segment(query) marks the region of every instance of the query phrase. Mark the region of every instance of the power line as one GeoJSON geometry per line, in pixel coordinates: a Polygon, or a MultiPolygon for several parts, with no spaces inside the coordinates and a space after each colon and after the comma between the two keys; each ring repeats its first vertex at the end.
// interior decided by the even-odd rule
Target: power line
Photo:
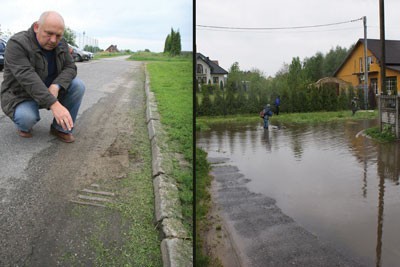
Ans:
{"type": "MultiPolygon", "coordinates": [[[[296,30],[288,30],[284,32],[287,33],[291,33],[295,34],[300,33],[300,34],[309,33],[331,32],[338,31],[348,31],[353,30],[360,29],[360,27],[345,27],[341,28],[326,29],[312,30],[304,30],[300,31],[296,30]]],[[[205,31],[224,32],[243,33],[249,31],[243,30],[228,30],[224,29],[208,28],[199,28],[198,31],[205,31]]],[[[260,34],[268,34],[277,31],[256,31],[258,32],[253,31],[253,33],[260,34]]]]}
{"type": "Polygon", "coordinates": [[[278,27],[238,27],[224,26],[204,25],[197,25],[195,26],[201,28],[205,29],[209,29],[230,30],[228,31],[234,30],[251,31],[272,30],[282,30],[303,29],[312,28],[325,27],[339,25],[343,24],[352,23],[362,20],[364,19],[362,18],[358,18],[360,19],[356,19],[347,21],[332,23],[325,24],[321,24],[302,26],[278,27]]]}

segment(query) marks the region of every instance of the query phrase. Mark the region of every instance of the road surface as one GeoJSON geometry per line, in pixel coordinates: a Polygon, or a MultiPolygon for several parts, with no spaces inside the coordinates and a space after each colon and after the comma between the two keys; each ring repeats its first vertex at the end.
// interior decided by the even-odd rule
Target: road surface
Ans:
{"type": "MultiPolygon", "coordinates": [[[[128,165],[129,137],[133,133],[128,115],[134,112],[142,112],[144,97],[144,67],[142,62],[127,61],[120,57],[81,63],[77,63],[78,69],[78,77],[83,80],[86,86],[86,93],[75,126],[74,134],[76,141],[71,144],[62,143],[49,133],[52,116],[51,111],[41,110],[41,120],[33,129],[33,138],[25,139],[18,136],[11,120],[0,111],[0,266],[56,266],[63,265],[62,258],[81,258],[74,262],[86,266],[93,265],[94,254],[84,255],[87,241],[79,239],[83,234],[75,224],[80,222],[70,222],[71,200],[77,200],[78,191],[95,188],[99,180],[110,178],[120,179],[128,165]],[[82,255],[66,255],[61,253],[73,245],[82,255]]],[[[116,220],[116,228],[119,220],[115,214],[108,214],[111,220],[116,220]]],[[[114,242],[119,242],[118,236],[112,236],[114,242]]],[[[0,72],[0,82],[4,78],[0,72]]],[[[90,232],[91,225],[86,226],[90,232]]]]}

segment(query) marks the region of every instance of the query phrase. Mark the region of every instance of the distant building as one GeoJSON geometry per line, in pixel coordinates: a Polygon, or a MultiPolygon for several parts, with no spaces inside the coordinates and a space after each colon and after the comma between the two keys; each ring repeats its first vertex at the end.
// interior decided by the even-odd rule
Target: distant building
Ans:
{"type": "Polygon", "coordinates": [[[118,47],[117,49],[117,45],[110,45],[105,51],[112,53],[113,52],[119,52],[118,47]]]}
{"type": "Polygon", "coordinates": [[[228,72],[218,65],[218,61],[211,60],[200,53],[196,53],[196,78],[198,85],[205,84],[217,84],[220,88],[224,88],[226,79],[228,74],[228,72]]]}
{"type": "MultiPolygon", "coordinates": [[[[334,74],[335,77],[350,83],[356,88],[363,88],[365,76],[364,75],[365,70],[364,47],[364,39],[359,39],[342,64],[336,71],[334,74]]],[[[398,84],[400,77],[400,41],[396,40],[386,40],[385,51],[386,49],[386,89],[392,93],[398,92],[398,84]]],[[[381,42],[377,39],[367,39],[367,62],[368,80],[367,82],[368,86],[374,90],[375,94],[380,94],[383,88],[379,88],[379,84],[381,73],[380,74],[381,52],[381,42]]]]}

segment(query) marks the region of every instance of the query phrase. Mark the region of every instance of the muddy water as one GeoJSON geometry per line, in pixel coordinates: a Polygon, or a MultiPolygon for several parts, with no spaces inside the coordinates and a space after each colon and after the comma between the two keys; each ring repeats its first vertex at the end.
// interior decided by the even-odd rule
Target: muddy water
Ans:
{"type": "Polygon", "coordinates": [[[362,130],[376,124],[375,120],[374,121],[346,122],[301,126],[288,125],[266,131],[259,124],[233,125],[226,124],[214,127],[211,131],[197,133],[197,144],[208,152],[210,157],[226,157],[230,159],[230,164],[237,166],[244,175],[251,180],[247,185],[250,191],[274,198],[281,209],[303,227],[344,254],[353,257],[366,266],[398,266],[400,261],[400,189],[399,185],[400,165],[400,148],[399,144],[381,145],[356,134],[362,130]]]}

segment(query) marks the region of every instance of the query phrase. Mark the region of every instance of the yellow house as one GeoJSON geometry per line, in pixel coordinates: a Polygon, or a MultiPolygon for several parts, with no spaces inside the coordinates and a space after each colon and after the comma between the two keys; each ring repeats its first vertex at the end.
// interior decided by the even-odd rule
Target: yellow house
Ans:
{"type": "MultiPolygon", "coordinates": [[[[352,84],[356,88],[364,88],[364,69],[365,65],[364,52],[364,39],[359,39],[342,64],[334,73],[334,77],[341,79],[352,84]]],[[[391,93],[398,92],[398,84],[400,77],[400,41],[394,40],[386,40],[386,89],[391,93]]],[[[367,39],[367,52],[368,62],[367,66],[368,74],[368,87],[373,89],[376,94],[381,94],[382,91],[380,87],[380,72],[381,50],[381,42],[377,39],[367,39]]]]}

